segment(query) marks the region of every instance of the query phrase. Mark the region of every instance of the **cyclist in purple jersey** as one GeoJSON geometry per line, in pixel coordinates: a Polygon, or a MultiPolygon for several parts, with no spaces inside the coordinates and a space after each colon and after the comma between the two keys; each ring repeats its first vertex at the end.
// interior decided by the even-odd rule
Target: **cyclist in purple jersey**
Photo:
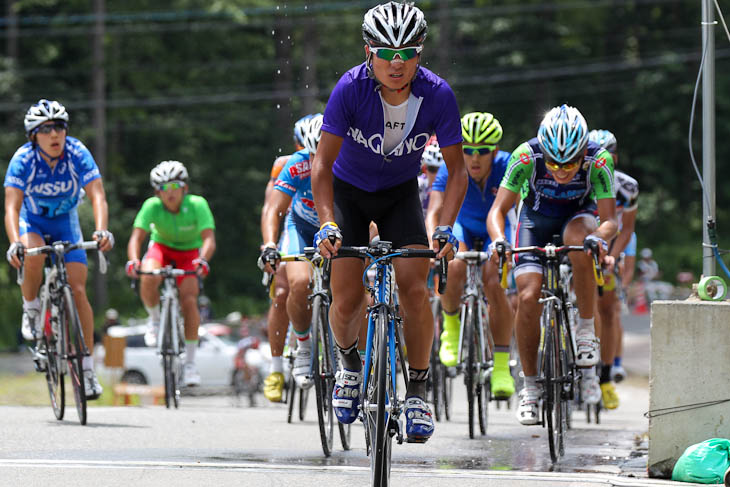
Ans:
{"type": "MultiPolygon", "coordinates": [[[[86,193],[92,205],[96,230],[92,239],[100,241],[100,250],[107,251],[113,247],[114,239],[108,228],[108,208],[100,172],[90,152],[80,141],[67,135],[69,118],[66,108],[58,102],[42,99],[29,108],[25,116],[24,125],[29,142],[19,148],[9,163],[5,179],[5,229],[11,244],[6,256],[12,266],[19,269],[25,249],[45,245],[44,236],[49,235],[52,241],[68,241],[75,243],[83,241],[76,208],[80,200],[82,189],[86,193]]],[[[24,257],[25,278],[21,287],[23,298],[22,334],[26,340],[39,339],[41,331],[39,289],[43,279],[44,255],[24,257]]],[[[83,330],[84,337],[88,350],[93,352],[93,312],[86,293],[87,263],[85,250],[77,249],[65,255],[68,277],[83,330]]],[[[87,399],[95,399],[103,392],[93,369],[93,358],[89,356],[82,358],[87,399]]]]}
{"type": "MultiPolygon", "coordinates": [[[[454,232],[459,242],[459,251],[484,251],[490,242],[486,224],[486,218],[506,169],[510,154],[499,150],[498,143],[502,140],[503,132],[500,122],[489,112],[473,112],[464,115],[461,120],[463,147],[463,156],[469,177],[467,193],[455,223],[454,232]]],[[[490,260],[481,266],[485,294],[489,302],[489,318],[494,340],[494,366],[491,377],[491,394],[498,399],[507,399],[514,393],[515,385],[509,369],[509,356],[512,333],[513,313],[499,280],[497,266],[490,260]]],[[[443,329],[439,354],[442,363],[449,368],[457,365],[460,340],[460,317],[458,313],[467,273],[466,263],[462,260],[453,260],[449,265],[448,278],[446,290],[441,296],[443,319],[443,329]]],[[[446,167],[441,167],[434,183],[427,219],[427,228],[435,227],[443,203],[444,189],[450,176],[446,167]]]]}
{"type": "MultiPolygon", "coordinates": [[[[561,235],[563,244],[588,247],[597,244],[602,262],[608,251],[607,242],[613,238],[617,229],[615,201],[613,190],[613,162],[610,153],[588,140],[587,123],[577,109],[563,105],[549,111],[539,126],[538,137],[522,144],[513,153],[507,170],[487,219],[488,230],[492,240],[491,249],[500,241],[509,251],[510,245],[505,236],[505,217],[510,208],[517,202],[525,181],[529,181],[529,189],[521,210],[516,244],[524,246],[549,244],[555,234],[561,235]],[[600,218],[600,227],[592,211],[597,207],[600,218]]],[[[538,382],[537,353],[540,338],[539,321],[541,306],[538,301],[541,291],[543,269],[539,259],[531,254],[520,254],[516,260],[515,275],[519,296],[516,323],[517,340],[525,378],[517,414],[518,420],[527,426],[540,423],[538,406],[542,392],[538,382]]],[[[579,315],[576,330],[576,366],[584,368],[594,367],[599,361],[599,345],[594,326],[594,311],[597,293],[593,275],[593,261],[588,252],[571,252],[570,256],[579,315]]]]}
{"type": "MultiPolygon", "coordinates": [[[[367,245],[369,222],[376,222],[381,240],[392,242],[394,247],[427,248],[429,244],[418,194],[417,176],[420,169],[422,152],[433,132],[438,137],[445,162],[451,175],[439,224],[434,233],[434,246],[442,256],[450,253],[456,242],[451,229],[465,192],[466,182],[461,146],[460,116],[454,93],[446,82],[419,64],[427,27],[422,11],[410,4],[390,2],[372,8],[366,13],[363,24],[366,62],[346,72],[334,88],[325,111],[322,136],[312,169],[312,188],[322,224],[314,242],[325,256],[333,256],[341,245],[367,245]],[[441,249],[436,239],[444,237],[448,242],[441,249]]],[[[425,441],[433,434],[433,418],[425,402],[430,352],[433,336],[433,319],[428,302],[427,278],[429,267],[428,259],[411,259],[406,262],[396,259],[394,263],[401,305],[406,319],[404,330],[409,359],[409,383],[405,401],[406,432],[410,441],[425,441]]],[[[333,299],[330,316],[333,332],[342,360],[342,369],[338,372],[333,394],[336,415],[341,422],[350,423],[357,419],[362,366],[357,349],[357,339],[366,308],[365,296],[357,282],[364,268],[360,259],[346,258],[333,260],[331,280],[333,299]]]]}

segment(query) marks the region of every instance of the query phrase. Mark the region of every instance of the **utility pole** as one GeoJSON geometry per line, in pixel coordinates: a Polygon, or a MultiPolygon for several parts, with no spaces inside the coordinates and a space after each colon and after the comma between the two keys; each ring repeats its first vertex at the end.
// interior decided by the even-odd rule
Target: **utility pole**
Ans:
{"type": "Polygon", "coordinates": [[[702,83],[703,151],[703,168],[704,194],[702,199],[703,209],[703,276],[715,276],[716,268],[716,263],[711,243],[707,224],[709,220],[715,221],[716,215],[715,126],[715,55],[714,28],[717,23],[715,21],[713,0],[702,0],[702,40],[704,60],[702,71],[702,83]]]}
{"type": "MultiPolygon", "coordinates": [[[[106,108],[104,54],[105,16],[105,0],[93,0],[93,6],[95,19],[92,44],[93,70],[92,76],[93,92],[93,113],[92,117],[94,130],[94,156],[103,178],[106,176],[106,108]]],[[[107,283],[106,276],[97,271],[94,276],[95,304],[98,310],[103,310],[108,306],[107,283]]]]}

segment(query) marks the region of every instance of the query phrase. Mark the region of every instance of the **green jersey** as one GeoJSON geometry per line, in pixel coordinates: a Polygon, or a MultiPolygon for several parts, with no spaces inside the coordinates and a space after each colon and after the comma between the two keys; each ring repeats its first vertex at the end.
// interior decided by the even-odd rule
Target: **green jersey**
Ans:
{"type": "Polygon", "coordinates": [[[186,194],[183,199],[179,212],[173,213],[166,209],[162,201],[156,196],[147,199],[142,206],[134,221],[134,227],[142,229],[151,234],[151,240],[176,250],[190,250],[202,247],[201,232],[206,229],[215,229],[214,219],[207,201],[201,196],[186,194]]]}

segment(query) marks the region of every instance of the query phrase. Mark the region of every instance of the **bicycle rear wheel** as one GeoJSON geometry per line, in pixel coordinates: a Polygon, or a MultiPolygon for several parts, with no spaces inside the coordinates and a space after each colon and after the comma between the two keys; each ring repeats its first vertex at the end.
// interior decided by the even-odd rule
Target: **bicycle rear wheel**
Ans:
{"type": "Polygon", "coordinates": [[[58,420],[63,420],[65,409],[65,396],[64,377],[57,348],[57,343],[55,335],[44,335],[41,342],[46,352],[46,369],[45,373],[51,405],[55,416],[58,420]]]}
{"type": "Polygon", "coordinates": [[[386,312],[382,309],[377,312],[375,319],[375,330],[373,344],[373,361],[372,374],[368,380],[365,406],[366,424],[370,446],[371,482],[374,487],[385,487],[389,486],[392,447],[389,424],[388,399],[388,392],[390,378],[388,354],[388,320],[386,312]]]}
{"type": "Polygon", "coordinates": [[[70,288],[66,287],[64,290],[64,308],[61,313],[64,317],[66,342],[66,353],[68,364],[68,369],[70,381],[73,389],[75,402],[80,424],[85,425],[87,422],[87,402],[84,379],[84,373],[82,365],[83,357],[87,353],[80,321],[70,288]]]}
{"type": "Polygon", "coordinates": [[[332,400],[332,390],[334,386],[334,361],[325,309],[320,296],[315,296],[312,306],[313,314],[312,330],[313,356],[312,372],[315,390],[320,437],[324,455],[330,457],[333,448],[334,430],[334,418],[332,400]]]}

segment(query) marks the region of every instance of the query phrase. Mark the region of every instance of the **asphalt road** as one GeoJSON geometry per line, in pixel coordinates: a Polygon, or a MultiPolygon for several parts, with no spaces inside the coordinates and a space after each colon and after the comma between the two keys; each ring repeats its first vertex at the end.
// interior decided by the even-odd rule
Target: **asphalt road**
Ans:
{"type": "MultiPolygon", "coordinates": [[[[305,486],[336,485],[339,480],[351,485],[369,485],[369,463],[365,453],[363,429],[358,423],[352,429],[352,451],[342,451],[336,438],[334,455],[324,458],[319,442],[313,396],[304,421],[286,422],[286,405],[268,403],[261,397],[256,408],[240,407],[228,396],[184,397],[179,410],[168,410],[161,406],[89,408],[89,425],[79,426],[72,404],[63,421],[56,421],[49,407],[0,407],[0,485],[135,485],[288,485],[305,486]]],[[[437,423],[435,436],[425,445],[408,444],[394,445],[392,479],[395,486],[455,485],[462,486],[597,485],[667,485],[675,483],[646,479],[646,433],[649,422],[642,416],[648,407],[648,316],[627,324],[625,363],[632,377],[617,387],[622,401],[619,410],[602,413],[601,424],[587,423],[583,411],[573,412],[573,429],[569,432],[565,458],[555,465],[550,462],[546,430],[539,426],[525,427],[517,423],[513,411],[490,405],[487,436],[468,440],[465,392],[460,380],[454,385],[455,409],[451,421],[437,423]]],[[[0,359],[0,371],[8,372],[8,358],[0,359]]]]}

